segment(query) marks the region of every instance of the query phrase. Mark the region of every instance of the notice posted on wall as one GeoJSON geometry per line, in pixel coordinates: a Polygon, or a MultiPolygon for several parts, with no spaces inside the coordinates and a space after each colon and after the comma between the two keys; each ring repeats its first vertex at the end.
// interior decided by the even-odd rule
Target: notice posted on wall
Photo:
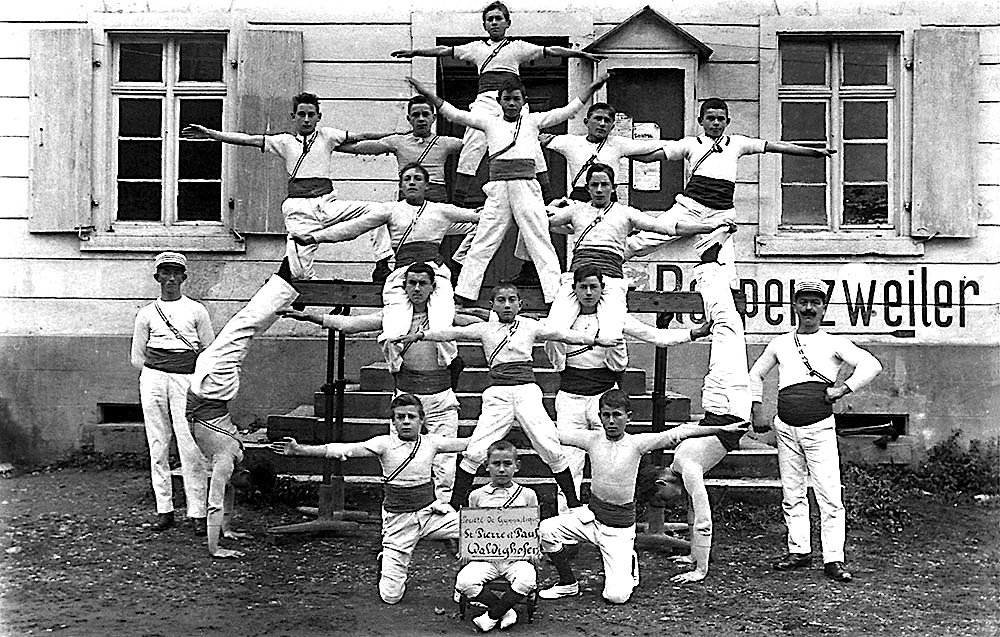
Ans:
{"type": "Polygon", "coordinates": [[[464,507],[459,512],[460,527],[459,536],[459,558],[474,561],[531,560],[540,556],[538,536],[539,512],[537,507],[481,508],[472,508],[464,507]]]}
{"type": "MultiPolygon", "coordinates": [[[[634,190],[641,191],[659,191],[661,180],[660,170],[662,162],[641,162],[631,161],[631,185],[634,190]]],[[[634,122],[632,138],[646,140],[660,140],[660,126],[654,122],[634,122]]]]}

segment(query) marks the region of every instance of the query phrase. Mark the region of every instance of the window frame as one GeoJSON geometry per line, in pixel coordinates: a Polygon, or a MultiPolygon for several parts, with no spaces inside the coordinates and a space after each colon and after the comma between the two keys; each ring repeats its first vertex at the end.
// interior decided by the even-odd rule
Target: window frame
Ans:
{"type": "MultiPolygon", "coordinates": [[[[817,255],[860,255],[911,256],[923,254],[923,244],[909,239],[911,190],[912,106],[912,74],[913,33],[920,26],[918,18],[906,16],[883,16],[876,25],[869,17],[808,17],[804,18],[762,17],[760,33],[760,138],[777,141],[781,139],[781,101],[807,100],[810,92],[830,105],[843,105],[820,96],[820,91],[836,93],[837,87],[832,86],[835,76],[830,77],[830,87],[782,92],[779,42],[782,37],[804,37],[840,41],[868,36],[879,38],[898,37],[898,46],[889,73],[895,76],[895,107],[889,111],[889,149],[890,159],[888,168],[889,188],[889,226],[876,224],[833,230],[829,221],[826,226],[800,226],[793,229],[781,225],[781,162],[763,161],[760,166],[759,185],[761,204],[756,249],[757,256],[817,255]],[[894,140],[892,127],[897,122],[894,140]]],[[[829,188],[843,187],[842,163],[827,165],[829,188]]],[[[830,131],[840,125],[841,113],[828,113],[830,131]]],[[[832,208],[828,202],[828,214],[835,212],[842,215],[842,210],[832,208]]],[[[830,55],[827,63],[840,61],[830,55]]],[[[842,154],[842,143],[838,141],[838,154],[842,154]]]]}
{"type": "MultiPolygon", "coordinates": [[[[120,42],[182,40],[186,37],[224,37],[222,87],[206,92],[202,83],[176,82],[181,89],[172,96],[175,101],[185,94],[210,97],[217,95],[223,99],[222,125],[224,130],[233,130],[236,123],[238,92],[236,67],[238,37],[246,23],[239,15],[214,13],[193,15],[150,13],[139,15],[93,14],[90,21],[98,51],[102,53],[95,61],[94,100],[93,211],[94,230],[87,241],[81,241],[81,249],[100,251],[155,251],[169,248],[190,252],[245,252],[245,240],[233,230],[232,205],[232,153],[224,146],[222,154],[220,221],[177,221],[175,205],[168,209],[171,218],[157,221],[119,220],[117,216],[117,159],[118,119],[117,100],[123,96],[162,95],[164,86],[171,82],[167,76],[155,87],[138,83],[125,89],[117,82],[120,42]]],[[[176,134],[163,141],[163,166],[169,161],[175,162],[179,151],[176,134]]],[[[173,184],[167,185],[167,171],[162,171],[163,197],[176,198],[178,174],[171,175],[173,184]]],[[[173,129],[179,112],[166,105],[163,110],[165,119],[173,110],[175,117],[160,126],[167,130],[173,129]]],[[[175,73],[177,69],[168,67],[166,55],[164,65],[166,73],[175,73]]]]}

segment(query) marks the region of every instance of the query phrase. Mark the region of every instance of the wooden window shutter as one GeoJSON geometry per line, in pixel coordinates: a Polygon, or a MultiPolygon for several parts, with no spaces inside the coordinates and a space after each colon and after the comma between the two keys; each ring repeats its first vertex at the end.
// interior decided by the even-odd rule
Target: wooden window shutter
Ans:
{"type": "Polygon", "coordinates": [[[977,165],[978,99],[979,35],[977,31],[949,29],[920,29],[915,31],[914,54],[912,214],[911,235],[922,238],[939,237],[974,237],[977,231],[978,209],[976,203],[977,165]]]}
{"type": "Polygon", "coordinates": [[[29,232],[54,232],[75,231],[78,227],[91,225],[92,117],[93,56],[92,49],[92,32],[88,29],[40,29],[30,31],[29,112],[29,232]]]}
{"type": "MultiPolygon", "coordinates": [[[[303,37],[301,31],[248,30],[240,36],[237,75],[238,104],[237,109],[238,123],[237,130],[252,134],[287,132],[290,123],[291,98],[302,91],[303,37]]],[[[285,233],[281,205],[287,194],[287,177],[281,160],[254,147],[234,147],[233,163],[235,167],[233,223],[236,231],[250,233],[285,233]]]]}

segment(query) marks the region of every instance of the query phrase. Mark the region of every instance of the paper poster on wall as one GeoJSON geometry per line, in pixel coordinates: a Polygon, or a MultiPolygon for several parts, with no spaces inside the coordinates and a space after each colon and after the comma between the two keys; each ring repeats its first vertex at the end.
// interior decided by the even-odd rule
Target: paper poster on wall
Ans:
{"type": "MultiPolygon", "coordinates": [[[[661,183],[660,170],[660,162],[652,162],[648,163],[631,161],[631,183],[633,190],[659,192],[661,183]]],[[[635,122],[633,126],[633,132],[632,136],[634,139],[651,140],[660,139],[660,126],[654,122],[635,122]]]]}
{"type": "MultiPolygon", "coordinates": [[[[629,194],[630,160],[622,157],[617,166],[613,166],[616,176],[616,191],[619,202],[625,205],[629,205],[629,194]]],[[[633,120],[627,113],[617,112],[615,118],[615,123],[610,135],[619,136],[629,138],[633,137],[633,120]]]]}

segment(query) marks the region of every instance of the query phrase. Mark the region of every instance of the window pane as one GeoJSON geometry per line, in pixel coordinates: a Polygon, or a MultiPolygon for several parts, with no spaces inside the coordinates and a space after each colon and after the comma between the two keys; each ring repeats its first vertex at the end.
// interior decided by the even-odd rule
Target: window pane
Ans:
{"type": "Polygon", "coordinates": [[[161,175],[161,145],[159,141],[118,141],[118,177],[124,179],[158,179],[161,175]]]}
{"type": "Polygon", "coordinates": [[[224,43],[220,41],[199,41],[197,42],[181,42],[180,50],[179,81],[217,82],[222,80],[223,70],[222,64],[224,43]]]}
{"type": "Polygon", "coordinates": [[[197,123],[216,130],[222,130],[222,121],[223,101],[218,99],[206,100],[185,99],[180,102],[180,119],[178,131],[192,123],[197,123]]]}
{"type": "Polygon", "coordinates": [[[883,144],[844,144],[844,176],[845,182],[858,182],[887,181],[887,146],[883,144]]]}
{"type": "Polygon", "coordinates": [[[217,221],[221,220],[221,183],[187,182],[178,183],[178,221],[217,221]]]}
{"type": "Polygon", "coordinates": [[[826,184],[826,161],[819,159],[798,156],[782,155],[782,183],[803,183],[826,184]]]}
{"type": "Polygon", "coordinates": [[[888,85],[888,66],[889,44],[884,42],[849,41],[842,44],[843,73],[842,80],[842,85],[888,85]]]}
{"type": "Polygon", "coordinates": [[[120,47],[119,70],[119,81],[126,82],[162,82],[162,62],[163,52],[162,45],[158,43],[122,43],[120,47]]]}
{"type": "Polygon", "coordinates": [[[160,138],[162,129],[161,122],[161,99],[119,99],[119,137],[145,137],[160,138]]]}
{"type": "Polygon", "coordinates": [[[844,139],[886,139],[888,135],[887,131],[888,121],[888,102],[844,102],[843,108],[844,118],[844,139]]]}
{"type": "Polygon", "coordinates": [[[179,179],[221,179],[222,172],[222,142],[207,141],[180,140],[179,145],[179,179]]]}
{"type": "Polygon", "coordinates": [[[887,185],[853,186],[849,185],[844,187],[844,225],[875,224],[888,224],[888,189],[887,185]]]}
{"type": "Polygon", "coordinates": [[[782,186],[782,225],[827,225],[826,198],[826,186],[782,186]]]}
{"type": "Polygon", "coordinates": [[[159,183],[153,182],[118,182],[118,219],[129,221],[161,221],[161,188],[159,183]]]}
{"type": "Polygon", "coordinates": [[[826,74],[828,45],[823,43],[790,42],[784,41],[780,43],[782,85],[827,85],[826,74]]]}
{"type": "Polygon", "coordinates": [[[782,130],[781,139],[791,141],[816,141],[823,142],[827,139],[826,130],[826,111],[824,103],[814,103],[782,102],[781,107],[781,120],[782,130]]]}

